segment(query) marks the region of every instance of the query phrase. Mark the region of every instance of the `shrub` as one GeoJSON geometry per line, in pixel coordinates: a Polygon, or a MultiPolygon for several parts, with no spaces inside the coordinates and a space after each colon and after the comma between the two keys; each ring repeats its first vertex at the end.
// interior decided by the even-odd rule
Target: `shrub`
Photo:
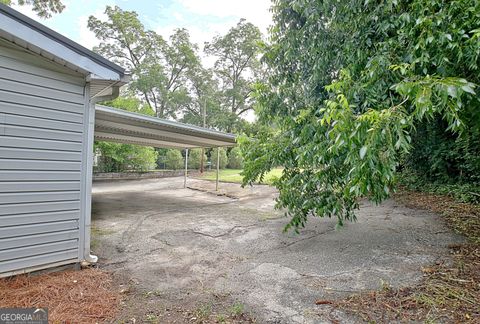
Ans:
{"type": "Polygon", "coordinates": [[[98,157],[98,165],[95,167],[96,171],[103,172],[119,172],[131,170],[136,171],[146,171],[156,168],[157,153],[152,147],[148,147],[126,144],[122,144],[106,142],[95,142],[95,151],[98,157]]]}
{"type": "MultiPolygon", "coordinates": [[[[224,169],[227,165],[228,161],[226,150],[223,148],[219,148],[220,156],[220,163],[219,165],[220,169],[224,169]]],[[[214,148],[211,153],[211,157],[212,167],[216,168],[217,160],[217,148],[214,148]]]]}
{"type": "Polygon", "coordinates": [[[230,154],[228,156],[228,168],[235,169],[242,169],[243,167],[243,156],[241,155],[241,151],[239,147],[234,147],[230,152],[230,154]]]}
{"type": "Polygon", "coordinates": [[[182,168],[184,164],[184,159],[181,153],[178,149],[169,149],[166,153],[165,163],[167,168],[168,169],[177,170],[182,168]]]}
{"type": "MultiPolygon", "coordinates": [[[[188,163],[188,167],[192,169],[198,169],[200,168],[201,160],[201,156],[202,150],[200,149],[191,149],[190,151],[189,149],[188,163]]],[[[204,163],[204,167],[206,166],[207,162],[207,157],[204,151],[204,160],[203,158],[204,163]]]]}

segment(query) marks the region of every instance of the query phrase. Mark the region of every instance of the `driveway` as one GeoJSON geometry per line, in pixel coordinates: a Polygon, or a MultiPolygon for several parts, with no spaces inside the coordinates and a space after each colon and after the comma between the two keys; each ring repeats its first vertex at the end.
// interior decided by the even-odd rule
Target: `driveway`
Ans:
{"type": "MultiPolygon", "coordinates": [[[[221,195],[214,194],[212,182],[189,179],[189,189],[183,189],[183,178],[167,178],[94,183],[93,208],[93,250],[99,257],[100,266],[112,270],[122,281],[147,297],[155,295],[157,305],[165,305],[161,312],[169,312],[175,307],[189,308],[220,304],[241,305],[261,323],[314,323],[328,321],[328,306],[315,306],[315,300],[337,298],[362,290],[381,289],[383,285],[402,286],[415,284],[422,276],[421,268],[447,257],[447,246],[462,240],[447,229],[439,217],[428,212],[409,209],[392,200],[378,206],[362,201],[357,223],[348,223],[343,228],[335,229],[336,219],[311,219],[301,234],[282,232],[287,221],[282,212],[273,210],[276,190],[265,185],[242,189],[238,184],[221,183],[221,195]]],[[[341,314],[336,315],[345,321],[352,320],[341,314]]],[[[167,318],[165,314],[158,313],[159,318],[167,318]]]]}

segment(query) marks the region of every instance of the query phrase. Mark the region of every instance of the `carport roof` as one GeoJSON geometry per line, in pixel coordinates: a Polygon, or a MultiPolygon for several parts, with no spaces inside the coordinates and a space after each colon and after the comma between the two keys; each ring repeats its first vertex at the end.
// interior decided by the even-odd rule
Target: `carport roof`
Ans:
{"type": "Polygon", "coordinates": [[[95,128],[95,139],[97,140],[147,146],[173,148],[219,147],[232,146],[236,145],[235,135],[186,124],[126,111],[110,107],[96,105],[95,128]]]}

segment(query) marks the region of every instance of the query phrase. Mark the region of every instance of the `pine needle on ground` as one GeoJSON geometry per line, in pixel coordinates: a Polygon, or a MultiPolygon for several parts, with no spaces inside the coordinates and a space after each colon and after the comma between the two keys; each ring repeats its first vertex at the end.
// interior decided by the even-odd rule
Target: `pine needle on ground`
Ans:
{"type": "Polygon", "coordinates": [[[80,271],[66,271],[35,275],[21,275],[0,279],[0,308],[13,307],[47,307],[49,314],[49,321],[67,323],[94,323],[112,320],[117,312],[120,301],[120,293],[114,289],[111,273],[96,269],[85,269],[80,271]]]}

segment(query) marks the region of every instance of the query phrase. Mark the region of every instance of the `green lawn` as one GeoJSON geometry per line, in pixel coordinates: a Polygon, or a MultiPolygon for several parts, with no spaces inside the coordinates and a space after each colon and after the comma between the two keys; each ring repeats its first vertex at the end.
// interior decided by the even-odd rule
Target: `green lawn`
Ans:
{"type": "MultiPolygon", "coordinates": [[[[219,173],[219,180],[224,182],[228,182],[241,183],[242,181],[242,176],[240,175],[241,169],[222,169],[219,173]]],[[[272,185],[274,179],[280,177],[282,173],[283,168],[277,168],[272,170],[267,174],[265,176],[262,183],[272,185]]],[[[203,175],[199,175],[198,178],[208,180],[216,180],[216,171],[206,171],[203,175]]]]}

